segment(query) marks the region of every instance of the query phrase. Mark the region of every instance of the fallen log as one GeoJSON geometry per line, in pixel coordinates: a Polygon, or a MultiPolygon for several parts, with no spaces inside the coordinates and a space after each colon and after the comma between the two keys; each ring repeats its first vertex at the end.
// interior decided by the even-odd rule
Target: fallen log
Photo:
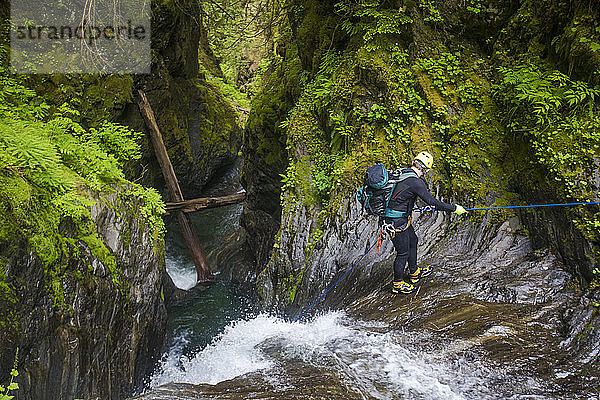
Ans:
{"type": "Polygon", "coordinates": [[[219,197],[200,198],[176,202],[170,202],[166,203],[166,208],[167,214],[179,211],[187,213],[205,209],[214,208],[243,202],[246,197],[246,192],[241,192],[230,195],[219,197]]]}
{"type": "MultiPolygon", "coordinates": [[[[140,99],[138,105],[141,113],[149,129],[150,134],[155,152],[164,177],[172,200],[176,202],[185,202],[177,180],[173,167],[171,163],[152,109],[143,90],[138,90],[140,99]]],[[[177,211],[177,218],[183,235],[195,265],[197,274],[197,283],[206,283],[211,282],[214,278],[189,216],[189,215],[182,211],[177,211]]]]}

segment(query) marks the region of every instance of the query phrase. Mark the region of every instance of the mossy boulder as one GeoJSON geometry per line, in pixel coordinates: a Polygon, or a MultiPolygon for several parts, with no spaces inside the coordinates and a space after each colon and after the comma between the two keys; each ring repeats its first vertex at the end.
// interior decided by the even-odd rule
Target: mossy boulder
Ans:
{"type": "Polygon", "coordinates": [[[3,173],[0,179],[0,217],[2,224],[0,235],[0,258],[2,269],[0,288],[0,305],[2,325],[0,332],[0,373],[3,379],[8,375],[17,347],[19,351],[18,366],[19,399],[124,398],[142,385],[145,377],[152,370],[155,358],[161,348],[166,326],[166,311],[163,295],[163,281],[166,275],[164,260],[164,242],[162,236],[155,234],[141,214],[142,203],[139,198],[125,193],[125,189],[87,194],[92,202],[89,220],[77,220],[60,213],[44,200],[42,194],[18,176],[3,173]]]}

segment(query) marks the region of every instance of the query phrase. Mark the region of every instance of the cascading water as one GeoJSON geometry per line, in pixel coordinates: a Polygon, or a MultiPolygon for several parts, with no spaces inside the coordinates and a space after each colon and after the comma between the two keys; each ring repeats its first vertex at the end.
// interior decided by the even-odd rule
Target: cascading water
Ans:
{"type": "Polygon", "coordinates": [[[166,251],[166,268],[169,275],[177,287],[184,290],[188,290],[196,286],[197,276],[195,269],[190,267],[187,257],[175,254],[175,251],[170,248],[170,246],[167,246],[166,251]]]}
{"type": "Polygon", "coordinates": [[[527,392],[529,397],[512,397],[517,398],[535,398],[537,393],[543,392],[541,384],[532,380],[525,382],[505,384],[506,375],[474,357],[466,358],[463,351],[459,357],[454,351],[464,347],[460,342],[444,347],[432,345],[425,336],[416,338],[402,331],[386,331],[384,324],[369,324],[349,318],[340,312],[330,312],[307,322],[290,322],[264,314],[232,322],[208,345],[198,352],[190,356],[182,355],[179,347],[173,347],[165,357],[151,381],[153,387],[172,382],[197,384],[202,383],[215,384],[245,374],[258,371],[266,376],[276,375],[276,370],[287,363],[304,362],[330,371],[338,375],[349,388],[362,394],[365,398],[388,399],[396,398],[425,399],[490,399],[505,398],[507,391],[527,392]]]}
{"type": "MultiPolygon", "coordinates": [[[[249,306],[248,300],[215,271],[217,278],[215,283],[205,290],[193,289],[184,302],[169,312],[169,329],[171,333],[171,343],[169,353],[192,354],[205,346],[230,322],[247,314],[249,306]]],[[[191,218],[201,243],[211,263],[211,252],[219,247],[226,237],[240,227],[239,220],[242,209],[242,205],[232,205],[225,207],[206,210],[192,214],[191,218]]],[[[196,269],[175,221],[167,221],[169,225],[166,241],[166,268],[175,285],[180,289],[189,290],[196,286],[196,269]]],[[[240,166],[236,165],[219,179],[218,183],[204,192],[204,196],[220,196],[230,194],[240,190],[239,178],[240,166]]]]}

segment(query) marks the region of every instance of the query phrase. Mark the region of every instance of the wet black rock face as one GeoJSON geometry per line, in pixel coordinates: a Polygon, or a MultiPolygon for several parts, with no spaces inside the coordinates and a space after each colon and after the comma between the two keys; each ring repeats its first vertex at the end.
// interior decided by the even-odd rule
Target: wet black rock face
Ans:
{"type": "Polygon", "coordinates": [[[54,400],[79,398],[92,399],[121,399],[132,393],[152,369],[156,357],[162,346],[166,325],[166,311],[162,294],[162,283],[166,273],[164,262],[164,242],[153,238],[144,220],[138,216],[139,206],[135,199],[121,200],[117,194],[107,194],[91,208],[101,238],[116,261],[117,274],[112,273],[107,262],[92,255],[90,248],[82,241],[78,241],[67,260],[60,260],[64,266],[61,273],[51,284],[60,285],[61,293],[49,291],[47,283],[49,270],[35,254],[28,253],[25,246],[14,248],[15,252],[3,253],[9,260],[7,268],[18,284],[19,333],[0,344],[0,352],[4,359],[14,356],[13,349],[19,347],[19,389],[16,393],[19,399],[54,400]]]}
{"type": "Polygon", "coordinates": [[[347,387],[333,371],[316,367],[298,360],[297,362],[285,364],[276,370],[271,370],[268,375],[261,372],[250,373],[236,378],[213,385],[203,384],[199,385],[171,383],[155,389],[145,394],[132,398],[132,400],[200,400],[219,399],[226,400],[267,399],[271,400],[286,399],[325,399],[356,400],[365,398],[358,392],[347,387]]]}

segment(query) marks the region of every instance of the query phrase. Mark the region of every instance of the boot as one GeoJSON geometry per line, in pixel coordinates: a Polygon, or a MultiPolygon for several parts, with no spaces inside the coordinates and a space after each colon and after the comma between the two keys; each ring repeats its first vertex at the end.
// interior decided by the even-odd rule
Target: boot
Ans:
{"type": "Polygon", "coordinates": [[[410,279],[410,281],[414,284],[418,283],[421,279],[430,276],[432,272],[432,270],[430,267],[426,266],[427,267],[418,267],[417,270],[409,275],[410,279]]]}
{"type": "Polygon", "coordinates": [[[415,292],[416,290],[415,286],[411,284],[404,281],[393,281],[392,293],[396,294],[400,293],[405,294],[410,294],[415,292]]]}

